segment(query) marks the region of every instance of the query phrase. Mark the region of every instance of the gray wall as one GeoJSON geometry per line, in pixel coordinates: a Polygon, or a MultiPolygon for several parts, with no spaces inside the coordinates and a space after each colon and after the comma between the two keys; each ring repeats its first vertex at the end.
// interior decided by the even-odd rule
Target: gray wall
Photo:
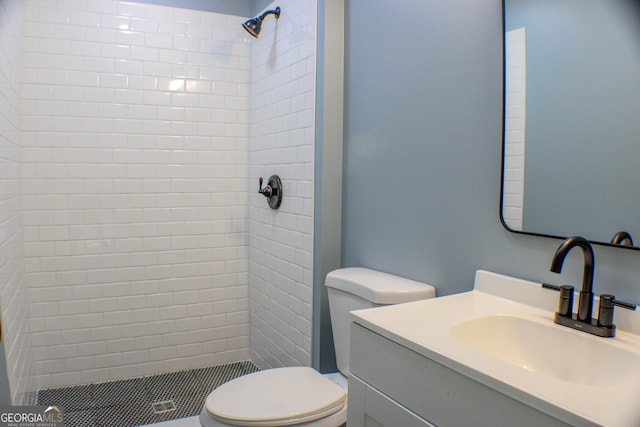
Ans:
{"type": "MultiPolygon", "coordinates": [[[[440,296],[471,290],[475,270],[481,268],[538,281],[579,284],[581,276],[580,253],[571,254],[561,277],[549,272],[550,259],[560,240],[512,234],[501,227],[499,215],[502,128],[502,37],[501,4],[499,0],[461,0],[437,1],[405,0],[391,3],[381,0],[348,0],[346,15],[345,145],[344,160],[342,265],[374,268],[434,284],[440,296]]],[[[611,292],[624,299],[640,303],[640,252],[596,246],[596,293],[611,292]]]]}
{"type": "Polygon", "coordinates": [[[313,306],[312,363],[314,367],[322,372],[328,372],[336,370],[327,290],[324,285],[324,279],[329,272],[341,267],[342,183],[344,102],[344,12],[345,0],[318,0],[316,91],[315,140],[314,201],[314,224],[313,279],[314,283],[313,306]]]}
{"type": "Polygon", "coordinates": [[[556,235],[582,235],[598,241],[609,241],[617,231],[624,230],[640,238],[640,187],[640,169],[637,164],[640,154],[640,101],[640,42],[638,6],[636,1],[620,0],[508,0],[506,22],[507,29],[527,27],[527,103],[524,210],[523,230],[556,235]]]}

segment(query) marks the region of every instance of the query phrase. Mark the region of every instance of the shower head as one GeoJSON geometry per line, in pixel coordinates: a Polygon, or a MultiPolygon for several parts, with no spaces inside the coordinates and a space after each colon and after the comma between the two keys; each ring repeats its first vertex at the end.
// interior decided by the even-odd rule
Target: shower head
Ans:
{"type": "Polygon", "coordinates": [[[281,9],[279,6],[272,10],[266,11],[258,17],[247,20],[242,25],[245,30],[254,37],[258,39],[259,33],[260,34],[262,22],[267,15],[274,14],[277,20],[278,18],[279,20],[281,9]]]}

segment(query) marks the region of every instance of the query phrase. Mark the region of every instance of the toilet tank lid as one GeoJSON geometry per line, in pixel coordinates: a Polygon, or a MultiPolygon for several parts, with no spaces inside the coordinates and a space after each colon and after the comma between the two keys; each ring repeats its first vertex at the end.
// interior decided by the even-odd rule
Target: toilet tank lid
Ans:
{"type": "Polygon", "coordinates": [[[326,276],[325,286],[347,292],[377,304],[394,304],[431,298],[435,298],[435,288],[430,285],[390,274],[360,267],[352,267],[332,271],[326,276]]]}

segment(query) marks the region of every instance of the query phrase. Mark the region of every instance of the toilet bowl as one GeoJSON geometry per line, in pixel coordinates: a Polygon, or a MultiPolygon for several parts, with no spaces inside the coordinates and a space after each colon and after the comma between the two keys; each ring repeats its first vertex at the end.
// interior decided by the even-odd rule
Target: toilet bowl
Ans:
{"type": "Polygon", "coordinates": [[[350,375],[348,367],[350,322],[349,311],[436,297],[432,286],[384,273],[362,268],[346,268],[333,271],[327,275],[325,284],[328,289],[330,311],[333,330],[337,366],[345,381],[335,381],[308,367],[287,367],[264,370],[243,376],[222,385],[210,393],[200,414],[200,422],[203,427],[264,427],[285,426],[308,427],[337,427],[346,424],[347,408],[346,378],[350,375]]]}
{"type": "Polygon", "coordinates": [[[261,371],[243,376],[220,386],[207,397],[200,419],[202,426],[210,427],[233,426],[282,426],[335,427],[343,424],[346,419],[346,390],[309,367],[286,367],[261,371]]]}

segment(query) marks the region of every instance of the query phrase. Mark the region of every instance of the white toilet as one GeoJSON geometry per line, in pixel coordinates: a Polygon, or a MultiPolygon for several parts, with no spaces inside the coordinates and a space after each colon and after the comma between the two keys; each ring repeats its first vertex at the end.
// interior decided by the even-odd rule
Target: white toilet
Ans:
{"type": "Polygon", "coordinates": [[[265,370],[243,376],[222,385],[210,393],[200,416],[200,422],[203,427],[257,426],[337,427],[345,424],[347,411],[346,378],[349,374],[350,311],[435,297],[435,289],[429,285],[392,275],[363,268],[344,268],[329,273],[326,278],[337,363],[340,373],[345,377],[343,381],[333,381],[309,367],[288,367],[265,370]]]}

